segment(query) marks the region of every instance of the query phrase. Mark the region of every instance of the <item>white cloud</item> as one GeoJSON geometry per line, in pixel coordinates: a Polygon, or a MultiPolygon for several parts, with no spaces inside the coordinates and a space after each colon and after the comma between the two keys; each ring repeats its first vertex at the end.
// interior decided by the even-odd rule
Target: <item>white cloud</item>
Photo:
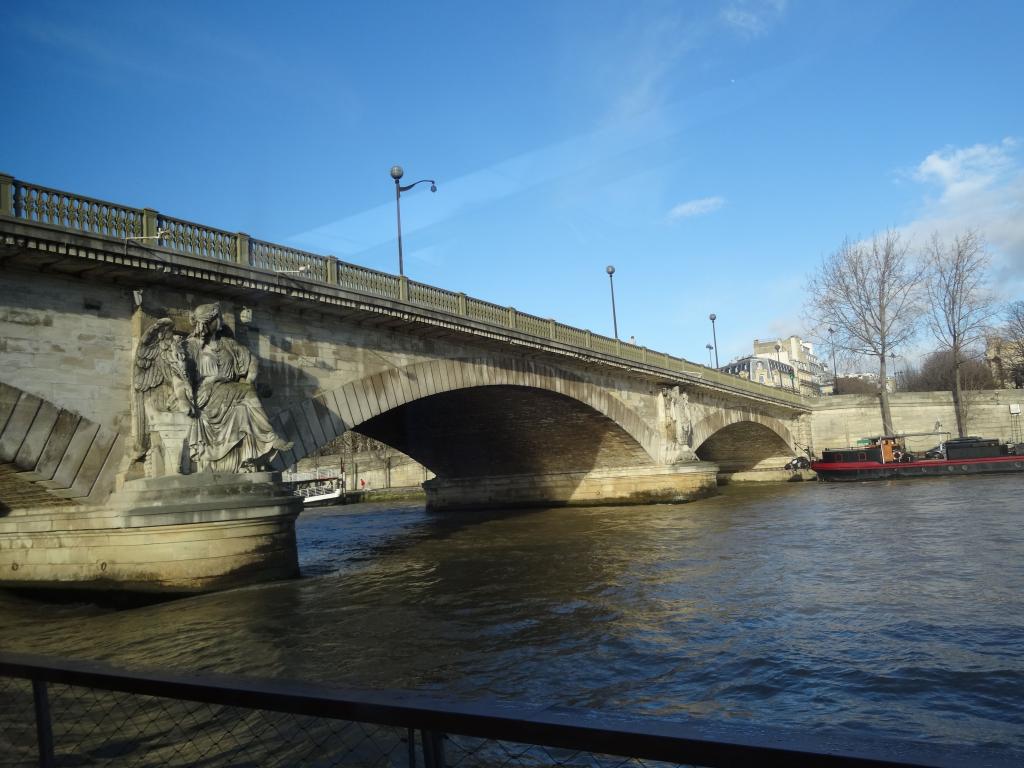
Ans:
{"type": "Polygon", "coordinates": [[[668,216],[671,219],[676,219],[685,218],[709,214],[721,208],[726,203],[725,199],[719,196],[712,196],[693,200],[678,204],[669,211],[668,216]]]}
{"type": "Polygon", "coordinates": [[[748,37],[756,37],[766,33],[770,27],[786,10],[787,0],[740,0],[729,5],[720,12],[720,18],[728,26],[748,37]]]}
{"type": "Polygon", "coordinates": [[[917,167],[913,178],[921,182],[937,184],[942,190],[942,199],[947,202],[968,198],[993,186],[1018,169],[1012,154],[1018,143],[1013,138],[1007,138],[995,145],[978,144],[962,149],[948,147],[931,153],[917,167]]]}
{"type": "Polygon", "coordinates": [[[934,232],[947,239],[968,229],[976,229],[985,239],[994,257],[997,282],[1009,298],[1017,298],[1024,290],[1024,167],[1016,153],[1020,143],[1012,137],[993,144],[977,144],[964,148],[948,147],[932,152],[909,174],[912,179],[937,189],[939,195],[926,198],[918,217],[899,228],[917,244],[923,244],[934,232]]]}
{"type": "Polygon", "coordinates": [[[592,82],[611,106],[605,122],[613,123],[623,120],[635,120],[641,116],[650,119],[660,116],[658,112],[671,96],[674,75],[688,54],[698,49],[710,34],[710,23],[684,7],[651,17],[639,7],[634,13],[626,16],[620,29],[610,40],[610,51],[601,48],[601,58],[592,65],[597,76],[592,82]]]}

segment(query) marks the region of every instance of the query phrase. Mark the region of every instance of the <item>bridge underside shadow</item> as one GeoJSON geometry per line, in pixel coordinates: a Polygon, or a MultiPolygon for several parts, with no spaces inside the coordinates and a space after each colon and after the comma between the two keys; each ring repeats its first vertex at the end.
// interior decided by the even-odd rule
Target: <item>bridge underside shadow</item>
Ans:
{"type": "Polygon", "coordinates": [[[697,477],[705,487],[708,479],[694,467],[668,468],[656,464],[640,443],[613,420],[577,399],[546,390],[517,386],[498,385],[468,388],[435,394],[392,409],[359,425],[354,430],[387,444],[418,461],[437,476],[424,484],[430,509],[579,504],[584,505],[691,499],[697,477]]]}
{"type": "Polygon", "coordinates": [[[712,435],[696,449],[699,460],[717,463],[720,469],[719,483],[742,479],[747,473],[778,470],[793,456],[793,450],[787,441],[769,427],[759,423],[743,421],[726,426],[712,435]]]}
{"type": "Polygon", "coordinates": [[[494,475],[546,473],[562,471],[586,471],[597,468],[648,465],[652,460],[638,443],[610,419],[573,399],[553,392],[510,386],[493,386],[447,392],[415,401],[376,417],[359,426],[357,431],[392,446],[415,459],[442,478],[478,477],[494,475]]]}

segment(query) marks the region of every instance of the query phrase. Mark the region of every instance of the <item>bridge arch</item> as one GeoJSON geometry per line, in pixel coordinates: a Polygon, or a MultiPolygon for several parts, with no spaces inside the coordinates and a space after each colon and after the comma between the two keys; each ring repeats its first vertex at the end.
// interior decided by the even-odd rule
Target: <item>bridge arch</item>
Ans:
{"type": "MultiPolygon", "coordinates": [[[[430,361],[376,373],[314,397],[277,415],[279,430],[295,443],[292,450],[278,459],[281,468],[313,453],[349,429],[373,436],[409,455],[442,477],[453,463],[428,447],[427,440],[476,443],[503,454],[488,465],[506,467],[506,473],[542,471],[539,466],[524,466],[523,456],[530,453],[543,465],[543,453],[556,454],[564,461],[569,458],[557,440],[559,430],[575,431],[577,465],[563,468],[578,469],[588,462],[625,465],[651,464],[661,451],[660,435],[634,410],[600,386],[567,376],[564,372],[534,361],[509,359],[453,359],[430,361]],[[517,431],[513,422],[520,417],[525,421],[517,431]],[[415,432],[422,432],[428,437],[417,441],[415,432]],[[508,410],[502,415],[496,401],[508,410]]],[[[482,473],[487,464],[475,456],[463,456],[458,472],[482,473]]]]}
{"type": "Polygon", "coordinates": [[[782,465],[782,459],[791,457],[796,450],[796,442],[791,432],[784,422],[776,418],[752,411],[730,409],[714,411],[694,427],[693,447],[699,459],[717,463],[725,473],[752,469],[760,465],[782,465]]]}
{"type": "Polygon", "coordinates": [[[17,387],[0,382],[0,517],[11,504],[25,508],[62,505],[73,503],[93,504],[103,502],[113,490],[114,478],[125,452],[126,437],[116,431],[17,387]],[[5,472],[4,467],[17,472],[5,472]]]}

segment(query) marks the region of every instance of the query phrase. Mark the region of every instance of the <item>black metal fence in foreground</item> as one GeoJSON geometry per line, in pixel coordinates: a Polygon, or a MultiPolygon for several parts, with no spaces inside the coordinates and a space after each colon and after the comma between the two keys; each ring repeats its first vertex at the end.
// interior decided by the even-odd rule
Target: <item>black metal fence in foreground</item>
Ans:
{"type": "Polygon", "coordinates": [[[379,766],[439,768],[446,766],[592,766],[596,768],[631,765],[758,766],[1016,766],[1015,760],[962,747],[801,735],[752,727],[615,719],[587,712],[450,701],[418,693],[352,691],[309,684],[214,675],[124,671],[104,664],[0,652],[0,766],[379,766]]]}

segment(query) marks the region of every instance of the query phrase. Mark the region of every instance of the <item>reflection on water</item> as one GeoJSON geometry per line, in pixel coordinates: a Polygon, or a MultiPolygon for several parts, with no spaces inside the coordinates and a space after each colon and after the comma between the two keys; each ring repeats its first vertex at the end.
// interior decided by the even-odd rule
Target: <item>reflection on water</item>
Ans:
{"type": "Polygon", "coordinates": [[[106,659],[126,664],[292,677],[357,686],[433,689],[470,698],[497,698],[681,718],[737,719],[782,726],[972,743],[1024,751],[1024,529],[1021,524],[1021,477],[977,477],[915,483],[803,484],[727,489],[721,496],[686,505],[428,515],[416,505],[363,505],[306,512],[297,529],[305,578],[120,612],[104,612],[88,606],[47,606],[0,594],[7,648],[106,659]]]}

